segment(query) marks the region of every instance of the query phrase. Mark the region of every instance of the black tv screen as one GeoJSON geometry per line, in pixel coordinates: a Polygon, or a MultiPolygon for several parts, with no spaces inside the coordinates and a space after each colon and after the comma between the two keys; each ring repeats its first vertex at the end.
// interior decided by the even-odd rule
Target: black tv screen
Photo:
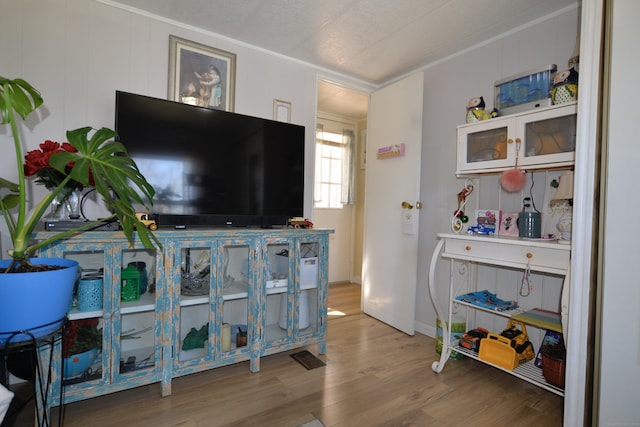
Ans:
{"type": "Polygon", "coordinates": [[[304,173],[304,126],[285,123],[124,92],[116,91],[115,131],[142,173],[156,191],[152,213],[156,215],[159,226],[172,227],[207,226],[259,226],[266,227],[286,224],[289,218],[303,215],[304,173]]]}

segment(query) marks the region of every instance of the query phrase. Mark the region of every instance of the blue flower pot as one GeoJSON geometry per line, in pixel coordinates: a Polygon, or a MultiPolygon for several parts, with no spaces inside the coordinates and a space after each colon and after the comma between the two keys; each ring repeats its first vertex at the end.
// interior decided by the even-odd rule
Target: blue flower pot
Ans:
{"type": "Polygon", "coordinates": [[[73,355],[67,358],[64,358],[64,363],[63,378],[68,379],[78,377],[84,374],[92,365],[96,359],[99,353],[97,348],[95,348],[84,352],[73,355]]]}
{"type": "MultiPolygon", "coordinates": [[[[76,261],[65,259],[47,258],[39,259],[30,259],[31,264],[58,265],[66,268],[56,270],[37,272],[0,274],[0,346],[31,340],[31,335],[21,332],[28,332],[37,339],[56,331],[61,325],[65,317],[71,301],[74,287],[77,277],[78,265],[76,261]]],[[[0,260],[0,269],[7,268],[12,260],[0,260]]]]}

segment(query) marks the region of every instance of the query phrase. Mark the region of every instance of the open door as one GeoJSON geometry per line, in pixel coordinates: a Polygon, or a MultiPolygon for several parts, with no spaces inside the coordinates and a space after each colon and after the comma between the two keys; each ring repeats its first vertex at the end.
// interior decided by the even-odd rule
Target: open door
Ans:
{"type": "Polygon", "coordinates": [[[372,94],[368,119],[367,162],[365,199],[363,277],[363,306],[364,312],[410,335],[415,333],[415,303],[417,272],[419,201],[422,134],[423,86],[424,75],[420,72],[405,78],[372,94]]]}

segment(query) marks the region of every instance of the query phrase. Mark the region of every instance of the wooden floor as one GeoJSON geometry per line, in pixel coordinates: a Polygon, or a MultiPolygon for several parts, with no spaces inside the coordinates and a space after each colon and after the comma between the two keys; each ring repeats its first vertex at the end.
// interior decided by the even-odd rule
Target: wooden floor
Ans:
{"type": "MultiPolygon", "coordinates": [[[[346,313],[332,315],[328,325],[327,354],[318,356],[326,362],[326,366],[308,371],[289,356],[294,351],[262,358],[260,373],[251,373],[247,362],[175,379],[172,383],[172,396],[161,398],[158,384],[138,388],[67,405],[63,424],[68,427],[100,426],[295,426],[318,418],[328,426],[562,426],[562,398],[473,360],[449,361],[441,374],[435,374],[430,367],[437,358],[433,339],[419,334],[408,336],[360,312],[360,287],[356,285],[331,285],[329,295],[329,311],[346,313]],[[333,298],[339,293],[346,293],[342,300],[333,298]]],[[[316,353],[314,345],[308,349],[316,353]]]]}

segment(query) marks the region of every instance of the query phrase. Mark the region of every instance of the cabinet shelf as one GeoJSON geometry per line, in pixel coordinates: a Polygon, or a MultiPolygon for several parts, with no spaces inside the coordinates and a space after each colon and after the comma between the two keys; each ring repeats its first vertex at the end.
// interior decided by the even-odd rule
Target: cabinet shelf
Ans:
{"type": "Polygon", "coordinates": [[[286,286],[282,287],[279,287],[267,288],[267,295],[280,294],[285,293],[288,291],[288,287],[286,286]]]}
{"type": "Polygon", "coordinates": [[[479,358],[477,353],[457,345],[450,345],[449,347],[451,350],[470,358],[476,360],[493,367],[509,373],[521,379],[561,396],[564,396],[564,390],[550,384],[545,380],[541,369],[535,365],[535,359],[527,362],[517,367],[513,370],[509,370],[502,367],[486,361],[479,358]]]}
{"type": "Polygon", "coordinates": [[[248,298],[248,283],[239,281],[235,281],[229,286],[225,286],[223,292],[223,299],[226,301],[230,300],[248,298]]]}
{"type": "Polygon", "coordinates": [[[498,311],[482,307],[468,302],[452,299],[451,303],[472,308],[476,310],[485,312],[507,318],[513,318],[522,322],[528,325],[543,329],[546,329],[558,332],[562,332],[561,317],[560,313],[553,312],[536,308],[529,310],[518,308],[511,310],[498,311]]]}
{"type": "Polygon", "coordinates": [[[154,311],[156,307],[155,304],[155,295],[151,293],[146,293],[141,295],[140,299],[136,301],[125,302],[121,302],[120,313],[123,314],[139,313],[142,312],[154,311]]]}
{"type": "Polygon", "coordinates": [[[189,296],[181,295],[180,298],[180,306],[184,307],[189,306],[208,304],[209,304],[209,297],[208,295],[198,296],[189,296]]]}
{"type": "MultiPolygon", "coordinates": [[[[248,284],[245,282],[236,281],[231,285],[223,289],[223,300],[225,301],[248,298],[248,284]]],[[[209,295],[200,295],[196,296],[182,295],[180,297],[180,306],[192,306],[196,305],[209,304],[210,299],[209,295]]]]}
{"type": "Polygon", "coordinates": [[[87,311],[80,311],[76,309],[72,309],[68,314],[68,319],[71,320],[77,320],[101,317],[103,316],[103,310],[87,311]]]}
{"type": "Polygon", "coordinates": [[[454,304],[457,304],[475,309],[481,311],[507,318],[509,318],[524,312],[524,310],[518,308],[511,310],[505,310],[501,311],[490,309],[483,307],[470,303],[463,301],[458,300],[454,298],[450,301],[454,304]]]}

